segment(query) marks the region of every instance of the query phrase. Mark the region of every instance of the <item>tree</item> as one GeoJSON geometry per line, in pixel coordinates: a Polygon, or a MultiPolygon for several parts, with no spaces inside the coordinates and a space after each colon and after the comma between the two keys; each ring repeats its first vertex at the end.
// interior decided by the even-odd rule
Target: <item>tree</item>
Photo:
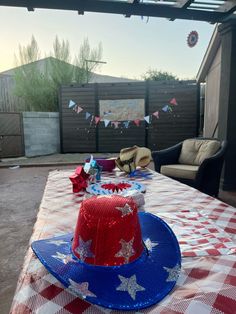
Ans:
{"type": "Polygon", "coordinates": [[[60,41],[57,36],[56,37],[53,44],[53,52],[49,55],[54,58],[49,58],[48,61],[49,61],[48,68],[51,78],[56,89],[57,90],[60,85],[63,84],[70,84],[73,82],[74,72],[74,67],[71,63],[70,49],[69,42],[64,40],[60,41]]]}
{"type": "Polygon", "coordinates": [[[47,69],[41,70],[40,71],[39,66],[36,61],[40,60],[40,53],[38,45],[34,37],[32,36],[30,44],[25,47],[19,46],[19,55],[16,59],[16,63],[18,66],[15,70],[14,78],[15,82],[14,92],[17,96],[23,100],[24,104],[24,108],[20,108],[18,109],[33,111],[54,111],[56,108],[55,101],[53,93],[51,81],[48,74],[47,69]]]}
{"type": "Polygon", "coordinates": [[[69,42],[64,40],[60,40],[56,35],[53,45],[53,50],[48,58],[39,62],[41,54],[37,43],[34,37],[32,36],[30,44],[25,47],[19,46],[19,54],[16,58],[16,62],[18,66],[15,71],[15,94],[23,100],[25,104],[24,110],[45,111],[58,111],[58,90],[61,85],[67,85],[73,83],[86,83],[88,78],[91,77],[91,72],[99,65],[95,62],[88,66],[88,62],[86,60],[100,61],[102,56],[102,47],[101,43],[95,48],[91,49],[89,43],[88,38],[84,40],[81,46],[78,54],[74,58],[74,62],[71,63],[72,58],[71,56],[69,42]]]}
{"type": "Polygon", "coordinates": [[[163,71],[159,71],[155,69],[149,69],[146,73],[142,75],[142,78],[147,81],[147,80],[160,81],[167,81],[174,80],[178,80],[180,79],[171,73],[163,71]]]}
{"type": "Polygon", "coordinates": [[[99,66],[97,62],[101,61],[102,55],[102,45],[100,42],[97,48],[92,48],[91,50],[89,42],[87,37],[83,42],[80,48],[79,54],[75,57],[75,61],[74,63],[76,67],[75,74],[74,72],[75,76],[74,78],[77,83],[89,82],[92,76],[92,71],[93,71],[99,66]]]}

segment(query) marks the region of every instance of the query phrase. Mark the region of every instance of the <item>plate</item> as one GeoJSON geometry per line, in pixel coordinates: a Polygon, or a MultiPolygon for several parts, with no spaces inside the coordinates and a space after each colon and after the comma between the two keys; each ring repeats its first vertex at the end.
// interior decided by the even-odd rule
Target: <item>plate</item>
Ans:
{"type": "Polygon", "coordinates": [[[142,192],[142,193],[146,191],[146,189],[144,185],[138,182],[134,181],[127,181],[123,180],[121,181],[105,181],[92,184],[87,187],[86,190],[88,193],[96,195],[106,195],[117,194],[121,195],[131,191],[142,192]]]}

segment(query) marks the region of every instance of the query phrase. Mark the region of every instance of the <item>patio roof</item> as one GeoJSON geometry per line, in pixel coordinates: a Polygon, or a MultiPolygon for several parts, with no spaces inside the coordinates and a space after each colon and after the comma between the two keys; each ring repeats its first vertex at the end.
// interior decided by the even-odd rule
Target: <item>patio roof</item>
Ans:
{"type": "Polygon", "coordinates": [[[50,9],[73,10],[78,11],[79,14],[84,14],[84,12],[94,12],[120,14],[124,15],[125,17],[129,17],[133,15],[155,17],[162,17],[171,20],[180,19],[206,21],[207,22],[214,23],[218,22],[221,23],[236,18],[234,11],[236,11],[236,0],[65,0],[4,0],[0,0],[0,6],[19,7],[26,7],[29,11],[33,11],[38,8],[43,9],[50,9]]]}

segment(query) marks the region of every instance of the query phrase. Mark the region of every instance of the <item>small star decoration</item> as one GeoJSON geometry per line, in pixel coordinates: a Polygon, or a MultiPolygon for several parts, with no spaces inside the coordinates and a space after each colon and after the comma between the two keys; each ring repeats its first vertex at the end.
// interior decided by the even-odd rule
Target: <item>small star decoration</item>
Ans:
{"type": "Polygon", "coordinates": [[[135,252],[133,248],[133,244],[134,238],[133,238],[128,242],[127,242],[122,239],[120,241],[122,247],[119,252],[116,253],[115,257],[123,257],[125,259],[125,263],[128,263],[131,256],[132,256],[136,253],[135,252]]]}
{"type": "Polygon", "coordinates": [[[133,212],[133,210],[130,206],[130,205],[126,203],[124,207],[116,207],[117,210],[121,211],[122,215],[120,216],[123,217],[127,215],[128,215],[133,212]]]}
{"type": "Polygon", "coordinates": [[[89,283],[87,282],[78,283],[70,279],[69,280],[70,284],[68,288],[76,295],[84,299],[89,296],[90,297],[95,297],[97,296],[88,289],[89,285],[89,283]]]}
{"type": "Polygon", "coordinates": [[[119,279],[120,279],[121,283],[116,289],[118,291],[127,291],[128,293],[134,301],[136,298],[136,293],[139,291],[143,291],[146,289],[137,283],[136,275],[133,275],[129,278],[124,277],[120,275],[118,275],[119,279]]]}
{"type": "Polygon", "coordinates": [[[158,243],[157,242],[153,242],[149,239],[151,238],[147,238],[144,242],[146,247],[148,250],[148,251],[152,251],[152,248],[158,245],[158,243]]]}
{"type": "Polygon", "coordinates": [[[56,255],[52,255],[52,257],[56,259],[65,264],[69,263],[67,262],[73,261],[72,256],[71,254],[67,255],[63,254],[59,252],[56,252],[56,255]]]}
{"type": "Polygon", "coordinates": [[[167,277],[166,282],[178,281],[177,280],[179,276],[180,270],[180,265],[178,264],[172,268],[164,267],[163,268],[169,273],[168,275],[168,279],[167,277]]]}
{"type": "Polygon", "coordinates": [[[51,240],[46,243],[55,244],[56,246],[60,246],[62,244],[66,244],[68,243],[62,240],[51,240]]]}
{"type": "Polygon", "coordinates": [[[84,241],[83,240],[79,235],[79,246],[74,250],[80,255],[80,259],[83,261],[88,257],[94,257],[94,254],[92,253],[90,248],[92,240],[84,241]]]}

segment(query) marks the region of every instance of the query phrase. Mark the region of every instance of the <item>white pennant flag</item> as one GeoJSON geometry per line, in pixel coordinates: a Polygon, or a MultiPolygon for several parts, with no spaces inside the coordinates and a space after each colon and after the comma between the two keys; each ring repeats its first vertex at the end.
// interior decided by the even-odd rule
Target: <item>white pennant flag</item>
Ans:
{"type": "Polygon", "coordinates": [[[105,128],[106,127],[107,127],[110,122],[110,120],[104,119],[105,128]]]}
{"type": "Polygon", "coordinates": [[[71,108],[75,106],[77,104],[72,100],[70,100],[69,103],[68,107],[71,108]]]}
{"type": "Polygon", "coordinates": [[[149,116],[145,116],[144,119],[147,123],[150,123],[150,116],[148,115],[149,116]]]}

